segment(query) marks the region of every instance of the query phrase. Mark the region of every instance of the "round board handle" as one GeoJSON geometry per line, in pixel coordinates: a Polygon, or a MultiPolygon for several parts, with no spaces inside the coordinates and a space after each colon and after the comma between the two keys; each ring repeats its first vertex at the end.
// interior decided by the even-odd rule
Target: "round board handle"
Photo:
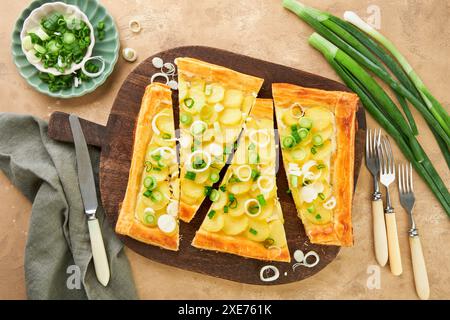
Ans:
{"type": "MultiPolygon", "coordinates": [[[[48,136],[53,139],[57,141],[66,142],[73,142],[72,132],[70,128],[69,119],[70,114],[62,112],[54,112],[51,116],[49,121],[48,130],[48,136]]],[[[81,126],[87,143],[89,145],[101,148],[104,138],[106,131],[106,127],[89,121],[88,120],[80,119],[81,126]]]]}

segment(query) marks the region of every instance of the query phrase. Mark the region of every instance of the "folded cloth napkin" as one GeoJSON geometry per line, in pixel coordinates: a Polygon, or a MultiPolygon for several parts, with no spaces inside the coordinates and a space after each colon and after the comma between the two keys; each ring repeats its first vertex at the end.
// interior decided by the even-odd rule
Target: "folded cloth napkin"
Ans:
{"type": "MultiPolygon", "coordinates": [[[[30,299],[137,299],[136,292],[129,264],[122,245],[105,218],[103,208],[98,207],[97,214],[102,231],[112,277],[107,287],[103,287],[97,280],[93,264],[88,228],[78,183],[74,149],[72,145],[54,141],[47,136],[47,123],[31,116],[0,113],[0,168],[33,204],[25,253],[25,274],[27,294],[30,299]]],[[[98,177],[99,151],[92,149],[91,154],[95,176],[98,177]]]]}

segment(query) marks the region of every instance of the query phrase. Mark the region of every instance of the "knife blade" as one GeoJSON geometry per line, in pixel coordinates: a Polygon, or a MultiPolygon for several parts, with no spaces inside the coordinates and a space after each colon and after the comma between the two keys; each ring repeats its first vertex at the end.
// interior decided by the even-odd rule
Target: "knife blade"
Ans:
{"type": "Polygon", "coordinates": [[[69,121],[74,141],[77,165],[78,178],[81,195],[85,212],[88,218],[88,226],[94,263],[97,278],[104,287],[108,284],[110,277],[110,271],[100,227],[95,215],[98,207],[97,197],[95,183],[91,161],[85,137],[78,117],[73,114],[69,116],[69,121]]]}

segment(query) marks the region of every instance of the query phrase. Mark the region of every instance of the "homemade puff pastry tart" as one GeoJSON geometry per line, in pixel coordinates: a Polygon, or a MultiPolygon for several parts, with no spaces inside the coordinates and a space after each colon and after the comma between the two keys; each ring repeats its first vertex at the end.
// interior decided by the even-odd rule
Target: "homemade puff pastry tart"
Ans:
{"type": "Polygon", "coordinates": [[[239,142],[238,148],[218,190],[212,188],[208,193],[210,198],[213,202],[200,228],[193,239],[192,245],[198,248],[219,251],[256,259],[290,262],[290,256],[285,235],[283,214],[277,197],[276,174],[276,158],[273,115],[273,101],[269,99],[257,99],[249,117],[246,122],[244,130],[239,142]]]}
{"type": "Polygon", "coordinates": [[[210,187],[219,180],[219,173],[225,164],[228,155],[232,152],[235,141],[242,130],[243,124],[254,104],[257,95],[263,83],[263,79],[244,74],[216,65],[190,58],[177,58],[175,62],[178,68],[178,80],[180,119],[180,155],[181,171],[180,218],[184,221],[189,223],[205,198],[210,187]]]}
{"type": "Polygon", "coordinates": [[[288,84],[277,83],[272,85],[278,127],[283,160],[291,192],[299,215],[311,242],[319,244],[346,246],[353,246],[351,215],[351,211],[353,188],[355,117],[358,105],[358,99],[355,94],[344,92],[333,92],[307,88],[288,84]]]}
{"type": "Polygon", "coordinates": [[[171,91],[168,86],[158,83],[153,83],[146,88],[136,125],[133,151],[128,183],[125,197],[121,207],[116,227],[117,233],[129,236],[140,241],[172,250],[178,250],[179,238],[178,206],[179,200],[179,172],[176,153],[176,144],[171,91]]]}

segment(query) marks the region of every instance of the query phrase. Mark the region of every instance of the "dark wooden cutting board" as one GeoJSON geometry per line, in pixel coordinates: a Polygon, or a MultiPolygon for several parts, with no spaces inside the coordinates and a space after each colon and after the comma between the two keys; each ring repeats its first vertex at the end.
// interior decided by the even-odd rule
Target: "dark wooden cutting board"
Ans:
{"type": "MultiPolygon", "coordinates": [[[[106,127],[86,121],[81,121],[88,143],[101,148],[100,177],[100,191],[103,205],[109,221],[115,227],[119,206],[123,199],[126,189],[132,152],[134,128],[145,87],[150,83],[150,77],[159,70],[155,69],[151,62],[154,56],[160,57],[166,62],[173,62],[175,58],[184,56],[196,58],[233,69],[244,73],[264,78],[265,82],[259,94],[263,98],[271,98],[271,83],[284,82],[327,90],[349,91],[344,85],[328,79],[302,71],[241,55],[213,48],[198,46],[186,46],[172,49],[155,54],[144,61],[132,71],[123,84],[114,102],[106,127]]],[[[283,284],[302,280],[318,272],[330,263],[339,252],[339,247],[310,244],[299,219],[291,196],[286,193],[288,186],[283,166],[281,165],[277,178],[279,196],[285,219],[285,227],[292,259],[292,263],[270,263],[194,248],[190,244],[210,205],[205,201],[193,220],[188,224],[181,222],[181,234],[180,249],[177,253],[144,244],[128,237],[120,236],[125,245],[140,254],[154,261],[184,269],[243,283],[263,285],[283,284]],[[297,248],[305,252],[313,250],[319,254],[320,262],[314,268],[298,267],[293,271],[292,266],[295,262],[292,256],[297,248]],[[260,269],[267,264],[275,265],[280,271],[280,278],[273,282],[265,283],[260,280],[260,269]]],[[[49,136],[57,140],[71,142],[72,138],[67,114],[57,112],[52,115],[49,125],[49,136]]],[[[358,127],[355,151],[355,186],[359,174],[363,153],[363,142],[366,128],[364,110],[360,106],[357,116],[358,127]]],[[[173,91],[175,121],[178,128],[178,101],[177,92],[173,91]]]]}

